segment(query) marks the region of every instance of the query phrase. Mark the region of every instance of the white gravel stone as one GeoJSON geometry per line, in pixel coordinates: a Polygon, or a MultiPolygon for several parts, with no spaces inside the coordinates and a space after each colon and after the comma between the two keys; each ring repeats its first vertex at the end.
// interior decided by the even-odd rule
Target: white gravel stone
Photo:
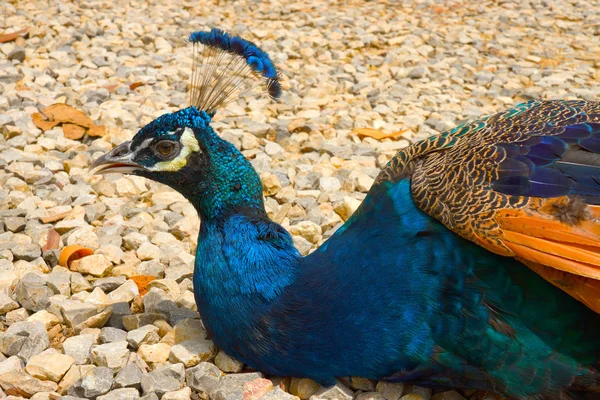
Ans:
{"type": "Polygon", "coordinates": [[[154,344],[142,344],[139,348],[137,353],[142,359],[148,363],[153,364],[160,364],[166,362],[169,358],[171,346],[166,343],[158,343],[154,344]]]}
{"type": "Polygon", "coordinates": [[[42,322],[47,330],[60,323],[60,319],[53,314],[45,310],[41,310],[33,314],[26,319],[30,322],[34,321],[38,321],[42,322]]]}
{"type": "Polygon", "coordinates": [[[24,360],[28,360],[32,357],[40,353],[49,346],[49,337],[44,325],[42,322],[36,321],[31,322],[27,321],[13,323],[0,337],[0,350],[4,355],[11,356],[17,355],[24,360]]]}
{"type": "Polygon", "coordinates": [[[102,254],[107,260],[116,265],[122,261],[124,254],[123,250],[119,247],[112,244],[104,244],[99,247],[95,252],[97,254],[102,254]]]}
{"type": "Polygon", "coordinates": [[[65,354],[69,355],[74,358],[76,364],[87,364],[90,360],[90,356],[92,347],[96,341],[96,337],[91,334],[83,334],[71,337],[66,339],[63,344],[63,350],[65,354]]]}
{"type": "Polygon", "coordinates": [[[73,261],[70,267],[72,271],[79,272],[83,274],[87,274],[92,275],[98,277],[102,276],[112,267],[112,263],[102,254],[95,254],[73,261]]]}
{"type": "Polygon", "coordinates": [[[133,280],[127,280],[124,284],[119,287],[108,294],[108,298],[110,303],[126,302],[127,303],[133,300],[137,296],[139,296],[139,290],[137,286],[133,280]]]}
{"type": "Polygon", "coordinates": [[[185,375],[186,382],[188,386],[197,391],[204,392],[210,394],[214,393],[220,387],[220,380],[223,374],[215,365],[207,362],[201,362],[196,366],[187,369],[185,375]]]}
{"type": "Polygon", "coordinates": [[[149,242],[143,242],[137,249],[136,253],[139,259],[143,261],[151,260],[156,259],[160,259],[161,255],[160,248],[156,245],[149,242]]]}
{"type": "Polygon", "coordinates": [[[127,332],[127,341],[134,350],[138,349],[140,345],[145,344],[154,344],[159,342],[161,338],[158,333],[159,328],[153,325],[146,325],[144,326],[127,332]]]}
{"type": "Polygon", "coordinates": [[[181,362],[187,367],[194,366],[203,361],[207,361],[213,358],[216,353],[216,348],[212,341],[208,340],[186,340],[175,345],[170,349],[169,360],[173,363],[181,362]]]}
{"type": "Polygon", "coordinates": [[[30,358],[25,369],[28,374],[42,380],[50,380],[58,383],[74,363],[75,359],[68,355],[58,353],[55,349],[49,349],[30,358]]]}
{"type": "Polygon", "coordinates": [[[126,341],[119,341],[115,342],[93,346],[91,350],[91,360],[98,366],[108,367],[117,370],[124,366],[129,356],[129,352],[126,341]]]}
{"type": "Polygon", "coordinates": [[[137,232],[131,232],[123,237],[123,244],[127,250],[136,250],[144,243],[148,242],[148,236],[144,235],[137,232]]]}
{"type": "Polygon", "coordinates": [[[19,372],[23,371],[24,366],[22,360],[16,356],[12,356],[0,362],[0,375],[10,372],[19,372]]]}
{"type": "Polygon", "coordinates": [[[293,235],[301,236],[310,242],[314,244],[318,243],[322,236],[322,232],[321,228],[315,223],[311,221],[302,221],[297,224],[290,227],[289,232],[293,235]]]}
{"type": "Polygon", "coordinates": [[[357,177],[356,182],[356,188],[361,192],[368,192],[368,191],[373,184],[374,180],[374,179],[366,175],[362,174],[357,177]]]}
{"type": "Polygon", "coordinates": [[[179,298],[181,294],[181,290],[176,280],[170,279],[159,279],[151,281],[148,285],[148,288],[156,288],[160,289],[165,292],[170,299],[175,300],[179,298]]]}
{"type": "Polygon", "coordinates": [[[96,305],[87,303],[82,303],[78,301],[71,300],[67,300],[61,303],[61,312],[64,319],[70,327],[74,327],[78,325],[87,320],[87,319],[96,315],[98,311],[96,305]]]}
{"type": "Polygon", "coordinates": [[[334,386],[323,388],[310,397],[310,400],[351,400],[353,397],[353,392],[348,388],[339,382],[334,386]]]}
{"type": "Polygon", "coordinates": [[[79,382],[82,378],[96,369],[97,367],[90,365],[76,365],[76,364],[72,366],[59,383],[57,392],[63,395],[66,395],[68,391],[75,383],[79,382]]]}
{"type": "Polygon", "coordinates": [[[8,312],[16,309],[19,308],[19,304],[9,297],[5,292],[1,291],[0,292],[0,314],[5,314],[8,312]]]}
{"type": "Polygon", "coordinates": [[[222,371],[228,373],[236,373],[240,372],[243,368],[243,363],[231,357],[221,350],[216,356],[214,361],[216,366],[222,371]]]}
{"type": "Polygon", "coordinates": [[[173,327],[173,331],[175,343],[180,343],[184,341],[191,340],[200,340],[206,338],[206,332],[201,320],[188,318],[183,320],[179,322],[173,327]]]}
{"type": "Polygon", "coordinates": [[[114,388],[132,387],[137,389],[141,389],[141,381],[143,374],[143,372],[139,366],[135,363],[131,363],[121,368],[115,378],[114,388]]]}
{"type": "MultiPolygon", "coordinates": [[[[122,388],[120,389],[116,389],[109,392],[103,395],[97,397],[96,400],[135,400],[141,398],[138,390],[134,388],[122,388]]],[[[163,399],[165,398],[163,395],[163,399]]]]}
{"type": "Polygon", "coordinates": [[[319,180],[319,187],[321,191],[328,192],[335,192],[341,189],[341,185],[339,181],[336,177],[321,177],[319,180]]]}
{"type": "Polygon", "coordinates": [[[69,395],[85,398],[95,398],[100,395],[107,393],[111,389],[113,378],[113,372],[110,368],[104,367],[99,367],[92,370],[82,377],[82,379],[74,383],[68,390],[69,395]]]}
{"type": "Polygon", "coordinates": [[[162,400],[188,400],[191,398],[191,394],[192,394],[191,390],[189,387],[185,387],[181,389],[176,391],[168,392],[163,395],[162,400]]]}
{"type": "MultiPolygon", "coordinates": [[[[51,392],[56,391],[57,387],[56,383],[48,381],[43,381],[32,377],[23,372],[8,372],[0,376],[0,385],[5,392],[8,393],[22,394],[26,398],[30,398],[37,393],[44,392],[51,392]]],[[[16,398],[22,398],[21,396],[16,398]]]]}

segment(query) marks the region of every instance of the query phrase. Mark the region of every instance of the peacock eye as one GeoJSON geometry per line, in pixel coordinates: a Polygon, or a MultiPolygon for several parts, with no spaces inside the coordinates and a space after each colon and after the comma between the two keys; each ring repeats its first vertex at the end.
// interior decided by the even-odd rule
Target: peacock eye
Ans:
{"type": "Polygon", "coordinates": [[[167,157],[173,154],[176,149],[176,147],[174,143],[170,141],[162,141],[158,143],[157,143],[155,147],[155,148],[159,155],[164,156],[162,157],[167,157]]]}

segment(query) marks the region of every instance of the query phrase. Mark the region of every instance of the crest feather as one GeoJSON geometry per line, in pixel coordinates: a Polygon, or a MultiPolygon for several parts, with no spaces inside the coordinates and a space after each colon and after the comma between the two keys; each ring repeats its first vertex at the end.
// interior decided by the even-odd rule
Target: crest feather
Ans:
{"type": "Polygon", "coordinates": [[[193,43],[193,61],[190,94],[190,104],[201,110],[212,113],[217,109],[244,95],[266,93],[273,99],[277,98],[282,94],[276,69],[268,54],[253,43],[236,36],[231,36],[227,33],[219,29],[214,28],[207,32],[202,31],[192,33],[189,37],[189,41],[193,43]]]}

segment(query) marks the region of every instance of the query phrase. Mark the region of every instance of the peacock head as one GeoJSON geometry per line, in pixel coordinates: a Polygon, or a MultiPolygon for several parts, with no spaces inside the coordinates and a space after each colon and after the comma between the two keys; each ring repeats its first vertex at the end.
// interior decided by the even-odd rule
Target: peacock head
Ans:
{"type": "Polygon", "coordinates": [[[91,166],[96,174],[123,173],[141,176],[166,184],[180,192],[194,204],[202,217],[206,218],[240,206],[263,211],[261,183],[251,165],[234,146],[219,137],[209,124],[217,109],[245,94],[250,94],[258,89],[276,99],[281,93],[277,73],[268,55],[252,43],[213,28],[210,32],[195,32],[188,38],[194,45],[194,55],[190,97],[191,106],[173,113],[163,115],[139,130],[132,140],[123,143],[97,159],[91,166]]]}

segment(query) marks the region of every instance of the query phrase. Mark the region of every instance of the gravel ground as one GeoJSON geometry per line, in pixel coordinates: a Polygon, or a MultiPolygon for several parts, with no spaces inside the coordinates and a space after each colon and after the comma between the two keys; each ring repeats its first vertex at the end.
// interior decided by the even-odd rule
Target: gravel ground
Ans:
{"type": "Polygon", "coordinates": [[[191,50],[184,40],[191,31],[219,27],[260,43],[281,69],[285,93],[279,103],[260,100],[241,101],[218,113],[213,126],[250,158],[264,181],[267,209],[272,218],[290,230],[299,249],[306,254],[331,235],[361,202],[382,165],[410,142],[531,98],[551,98],[600,100],[600,8],[595,1],[491,1],[483,2],[387,1],[180,1],[99,1],[50,2],[35,1],[1,3],[0,31],[7,33],[28,28],[27,34],[0,45],[0,328],[0,386],[6,395],[38,399],[70,398],[125,399],[282,399],[461,400],[462,395],[454,391],[440,393],[410,385],[377,383],[363,379],[345,380],[329,390],[305,379],[282,379],[248,371],[207,340],[194,304],[191,277],[199,221],[192,207],[179,195],[157,183],[126,175],[91,176],[86,168],[94,158],[132,136],[142,126],[162,114],[186,106],[185,88],[190,74],[191,50]],[[103,138],[65,139],[62,126],[41,132],[32,122],[32,114],[54,103],[65,103],[83,111],[108,131],[103,138]],[[75,244],[90,248],[95,252],[66,268],[56,266],[61,247],[75,244]],[[349,133],[360,126],[391,132],[407,129],[402,139],[379,141],[349,133]],[[61,235],[56,249],[46,250],[50,229],[61,235]],[[136,276],[156,277],[146,288],[136,276]]]}

